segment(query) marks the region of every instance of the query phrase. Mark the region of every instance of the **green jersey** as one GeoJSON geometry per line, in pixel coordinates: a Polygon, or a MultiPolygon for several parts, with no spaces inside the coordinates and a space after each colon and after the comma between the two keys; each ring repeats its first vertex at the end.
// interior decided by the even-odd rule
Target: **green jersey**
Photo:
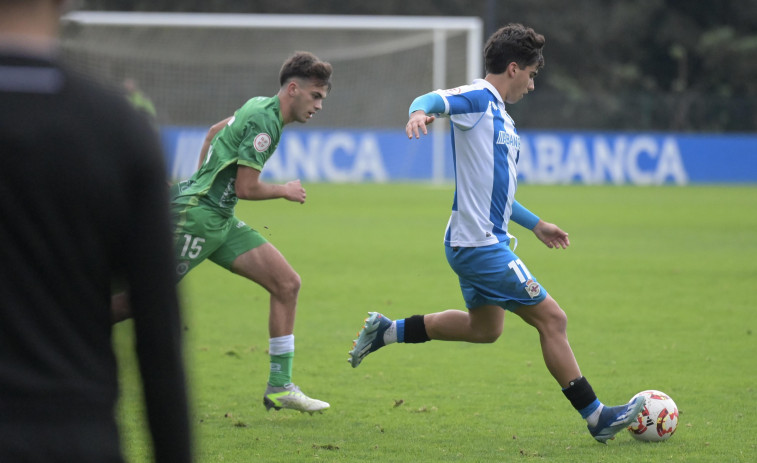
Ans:
{"type": "Polygon", "coordinates": [[[202,166],[191,178],[177,184],[177,193],[173,199],[173,204],[200,205],[209,207],[230,218],[238,199],[235,193],[235,182],[239,165],[250,167],[260,171],[277,148],[283,128],[279,96],[272,97],[255,97],[246,102],[222,130],[214,137],[202,166]]]}

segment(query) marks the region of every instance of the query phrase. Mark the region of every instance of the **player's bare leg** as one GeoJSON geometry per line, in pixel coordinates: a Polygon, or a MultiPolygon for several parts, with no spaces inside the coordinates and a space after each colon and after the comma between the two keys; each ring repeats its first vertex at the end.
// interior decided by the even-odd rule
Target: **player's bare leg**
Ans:
{"type": "Polygon", "coordinates": [[[237,257],[232,264],[232,271],[251,280],[265,288],[270,293],[269,334],[272,338],[293,334],[297,301],[301,283],[300,277],[283,256],[271,243],[265,243],[237,257]]]}
{"type": "Polygon", "coordinates": [[[275,409],[288,408],[311,413],[329,408],[329,403],[310,398],[300,391],[298,387],[291,382],[292,360],[294,355],[294,338],[293,334],[298,296],[301,283],[300,277],[283,256],[271,243],[265,243],[237,257],[232,264],[232,271],[257,283],[263,287],[270,293],[269,315],[269,324],[271,367],[268,384],[264,397],[264,404],[267,409],[275,409]]]}
{"type": "Polygon", "coordinates": [[[567,338],[567,316],[551,296],[547,296],[543,301],[534,306],[524,306],[514,312],[529,324],[535,327],[539,332],[542,351],[546,366],[583,418],[587,420],[587,426],[592,436],[599,442],[604,443],[614,438],[615,434],[625,428],[634,420],[644,405],[644,400],[633,400],[626,404],[613,407],[607,407],[599,401],[587,381],[582,375],[567,338]]]}
{"type": "MultiPolygon", "coordinates": [[[[529,324],[535,327],[539,333],[543,357],[548,370],[561,386],[566,397],[586,421],[590,433],[598,442],[605,443],[634,420],[643,404],[643,400],[633,400],[626,404],[614,407],[607,407],[598,400],[587,380],[582,375],[567,338],[567,316],[552,297],[548,295],[543,301],[533,306],[525,306],[513,311],[529,324]]],[[[505,311],[498,306],[486,305],[467,311],[452,310],[421,316],[415,316],[395,322],[376,312],[371,312],[355,340],[348,360],[355,369],[367,355],[390,343],[399,342],[424,342],[432,339],[481,343],[494,342],[502,333],[505,311]]]]}
{"type": "Polygon", "coordinates": [[[392,321],[380,313],[370,312],[356,338],[350,351],[348,360],[353,368],[357,367],[367,355],[390,343],[399,342],[424,342],[430,340],[463,341],[474,343],[492,343],[502,334],[505,314],[502,308],[492,305],[484,305],[468,311],[450,310],[421,316],[417,315],[404,320],[392,321]]]}
{"type": "Polygon", "coordinates": [[[536,328],[539,333],[542,352],[546,366],[561,387],[565,388],[569,386],[570,381],[582,376],[580,370],[567,338],[567,316],[554,299],[548,295],[542,302],[533,306],[523,306],[513,312],[520,317],[527,323],[536,328]]]}
{"type": "Polygon", "coordinates": [[[475,343],[492,343],[496,341],[503,331],[505,312],[502,308],[494,305],[484,305],[468,311],[456,310],[449,310],[425,315],[424,320],[426,331],[431,340],[461,341],[475,343]]]}

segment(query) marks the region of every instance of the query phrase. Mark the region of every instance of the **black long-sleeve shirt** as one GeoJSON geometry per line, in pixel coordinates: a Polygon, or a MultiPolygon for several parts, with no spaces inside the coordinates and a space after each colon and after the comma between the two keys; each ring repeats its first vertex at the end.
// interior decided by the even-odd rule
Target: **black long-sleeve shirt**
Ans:
{"type": "Polygon", "coordinates": [[[178,302],[176,293],[164,159],[155,133],[121,96],[59,66],[54,59],[18,56],[0,51],[0,424],[65,422],[66,417],[98,416],[112,419],[118,394],[117,367],[111,344],[110,296],[113,285],[124,285],[129,289],[136,336],[136,347],[143,379],[147,411],[158,462],[185,462],[191,460],[178,302]]]}

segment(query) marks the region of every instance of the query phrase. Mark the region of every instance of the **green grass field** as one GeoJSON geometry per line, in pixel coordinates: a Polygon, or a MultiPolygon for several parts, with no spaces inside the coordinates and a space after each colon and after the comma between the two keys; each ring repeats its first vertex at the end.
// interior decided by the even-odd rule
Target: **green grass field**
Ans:
{"type": "MultiPolygon", "coordinates": [[[[418,345],[392,345],[368,357],[358,369],[350,368],[346,355],[367,311],[379,310],[392,318],[464,307],[456,278],[444,259],[442,240],[452,198],[452,187],[400,184],[368,185],[309,185],[306,205],[277,201],[238,204],[237,215],[262,233],[282,251],[303,279],[296,329],[294,380],[307,394],[332,403],[327,413],[312,416],[291,411],[266,412],[261,400],[268,372],[267,293],[257,286],[206,262],[185,278],[180,287],[185,311],[186,352],[198,462],[449,462],[538,461],[575,462],[757,462],[757,335],[757,187],[653,187],[521,186],[517,199],[536,213],[571,233],[569,250],[548,250],[527,230],[512,226],[520,242],[516,252],[568,314],[571,344],[584,373],[602,401],[615,406],[643,389],[662,389],[674,398],[681,413],[677,433],[661,445],[636,442],[624,431],[606,446],[596,443],[543,365],[536,331],[511,314],[507,316],[503,336],[493,345],[435,342],[418,345]]],[[[122,373],[121,417],[124,452],[132,463],[149,461],[149,441],[142,409],[129,321],[116,327],[115,342],[122,373]]]]}

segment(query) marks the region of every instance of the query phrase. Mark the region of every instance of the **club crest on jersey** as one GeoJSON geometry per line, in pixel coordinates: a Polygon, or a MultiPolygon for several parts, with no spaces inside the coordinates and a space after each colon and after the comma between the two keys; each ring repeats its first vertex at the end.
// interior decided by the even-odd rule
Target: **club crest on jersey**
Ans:
{"type": "Polygon", "coordinates": [[[253,145],[256,151],[263,152],[267,150],[271,144],[271,136],[266,133],[261,133],[256,136],[254,140],[253,145]]]}
{"type": "Polygon", "coordinates": [[[526,283],[526,284],[525,288],[527,292],[532,299],[538,297],[540,294],[541,290],[540,286],[536,281],[529,279],[526,283]]]}
{"type": "Polygon", "coordinates": [[[454,95],[462,93],[462,87],[454,87],[456,88],[447,89],[442,91],[441,93],[445,95],[454,95]]]}

